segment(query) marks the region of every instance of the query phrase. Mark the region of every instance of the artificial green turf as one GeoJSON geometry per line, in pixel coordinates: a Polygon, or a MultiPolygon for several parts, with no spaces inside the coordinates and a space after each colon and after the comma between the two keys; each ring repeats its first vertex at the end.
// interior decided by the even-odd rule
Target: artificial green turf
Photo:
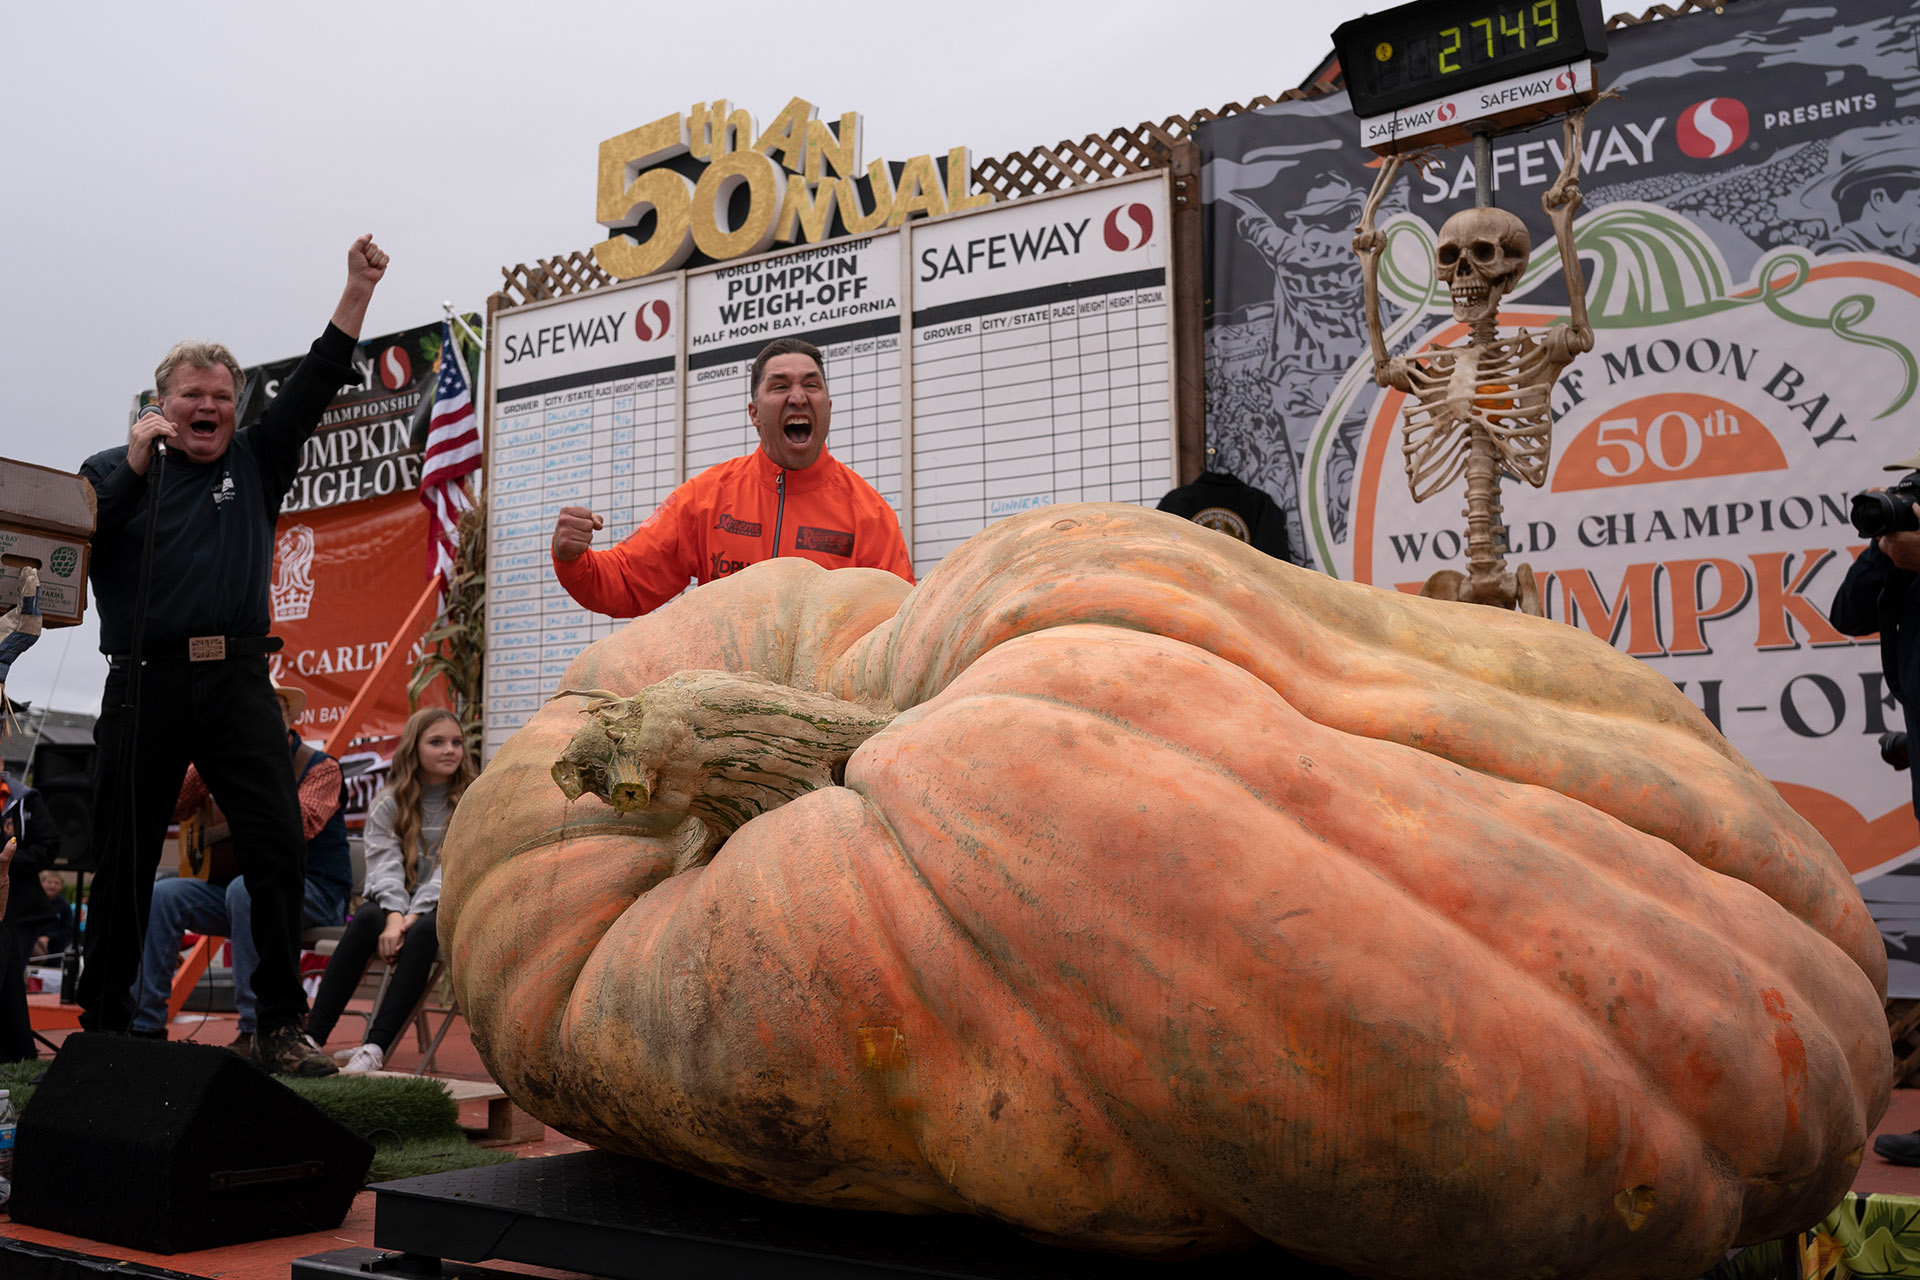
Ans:
{"type": "Polygon", "coordinates": [[[0,1064],[0,1089],[8,1089],[16,1116],[22,1111],[34,1092],[34,1083],[46,1070],[48,1063],[43,1060],[26,1060],[19,1062],[0,1064]]]}
{"type": "Polygon", "coordinates": [[[279,1077],[284,1084],[344,1126],[375,1145],[376,1153],[366,1179],[368,1183],[503,1163],[515,1159],[511,1152],[472,1146],[460,1126],[458,1104],[438,1082],[420,1077],[340,1075],[309,1079],[279,1077]]]}
{"type": "Polygon", "coordinates": [[[509,1151],[476,1147],[463,1136],[415,1139],[393,1144],[377,1142],[374,1158],[365,1180],[368,1185],[404,1178],[441,1173],[509,1162],[517,1158],[509,1151]]]}
{"type": "Polygon", "coordinates": [[[457,1103],[438,1082],[422,1077],[343,1075],[315,1078],[277,1077],[281,1082],[350,1130],[370,1140],[389,1138],[395,1140],[462,1136],[457,1103]]]}

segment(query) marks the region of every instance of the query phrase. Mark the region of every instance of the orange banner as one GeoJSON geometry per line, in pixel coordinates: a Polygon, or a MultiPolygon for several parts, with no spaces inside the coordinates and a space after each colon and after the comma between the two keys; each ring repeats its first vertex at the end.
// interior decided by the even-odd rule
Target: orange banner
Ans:
{"type": "MultiPolygon", "coordinates": [[[[328,739],[426,587],[422,571],[428,518],[415,490],[406,490],[387,497],[283,516],[279,520],[272,590],[273,633],[283,638],[286,647],[272,658],[274,679],[308,694],[298,731],[311,742],[328,739]]],[[[372,755],[363,768],[384,778],[386,760],[409,713],[404,678],[363,715],[361,724],[352,729],[353,756],[372,755]]],[[[409,637],[408,668],[420,652],[420,637],[409,637]]],[[[437,684],[422,702],[444,704],[437,684]]],[[[368,798],[355,793],[350,809],[361,810],[368,798]]]]}

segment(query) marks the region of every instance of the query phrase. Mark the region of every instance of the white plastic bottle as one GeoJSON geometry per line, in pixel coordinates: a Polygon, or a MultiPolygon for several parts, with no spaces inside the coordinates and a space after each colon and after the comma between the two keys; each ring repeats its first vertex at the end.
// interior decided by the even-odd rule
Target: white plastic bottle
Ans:
{"type": "Polygon", "coordinates": [[[8,1090],[0,1088],[0,1209],[10,1205],[16,1123],[16,1115],[8,1090]]]}

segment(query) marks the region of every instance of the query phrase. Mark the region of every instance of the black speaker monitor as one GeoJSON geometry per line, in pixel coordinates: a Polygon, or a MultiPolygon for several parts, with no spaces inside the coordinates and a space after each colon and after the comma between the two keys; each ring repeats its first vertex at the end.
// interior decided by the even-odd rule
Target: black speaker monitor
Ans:
{"type": "Polygon", "coordinates": [[[53,869],[94,872],[92,843],[94,815],[90,780],[83,776],[69,776],[55,779],[38,787],[59,836],[59,845],[52,862],[53,869]]]}
{"type": "Polygon", "coordinates": [[[66,1039],[20,1119],[16,1140],[12,1218],[17,1222],[80,1237],[158,1253],[173,1253],[334,1228],[344,1220],[373,1157],[372,1147],[285,1086],[222,1048],[97,1034],[76,1034],[66,1039]]]}

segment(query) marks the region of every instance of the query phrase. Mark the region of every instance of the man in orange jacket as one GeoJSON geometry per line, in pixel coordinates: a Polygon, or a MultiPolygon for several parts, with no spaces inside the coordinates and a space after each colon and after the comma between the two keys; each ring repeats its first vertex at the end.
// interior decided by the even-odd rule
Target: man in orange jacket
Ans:
{"type": "Polygon", "coordinates": [[[860,477],[825,451],[832,406],[819,350],[798,338],[781,338],[762,349],[751,368],[749,416],[759,435],[761,447],[752,454],[715,465],[690,479],[616,547],[596,552],[589,544],[604,520],[585,507],[562,507],[553,533],[552,552],[556,577],[578,603],[593,611],[618,617],[640,616],[673,598],[693,579],[703,584],[770,557],[797,555],[829,568],[864,567],[886,569],[913,583],[910,559],[893,509],[860,477]]]}

